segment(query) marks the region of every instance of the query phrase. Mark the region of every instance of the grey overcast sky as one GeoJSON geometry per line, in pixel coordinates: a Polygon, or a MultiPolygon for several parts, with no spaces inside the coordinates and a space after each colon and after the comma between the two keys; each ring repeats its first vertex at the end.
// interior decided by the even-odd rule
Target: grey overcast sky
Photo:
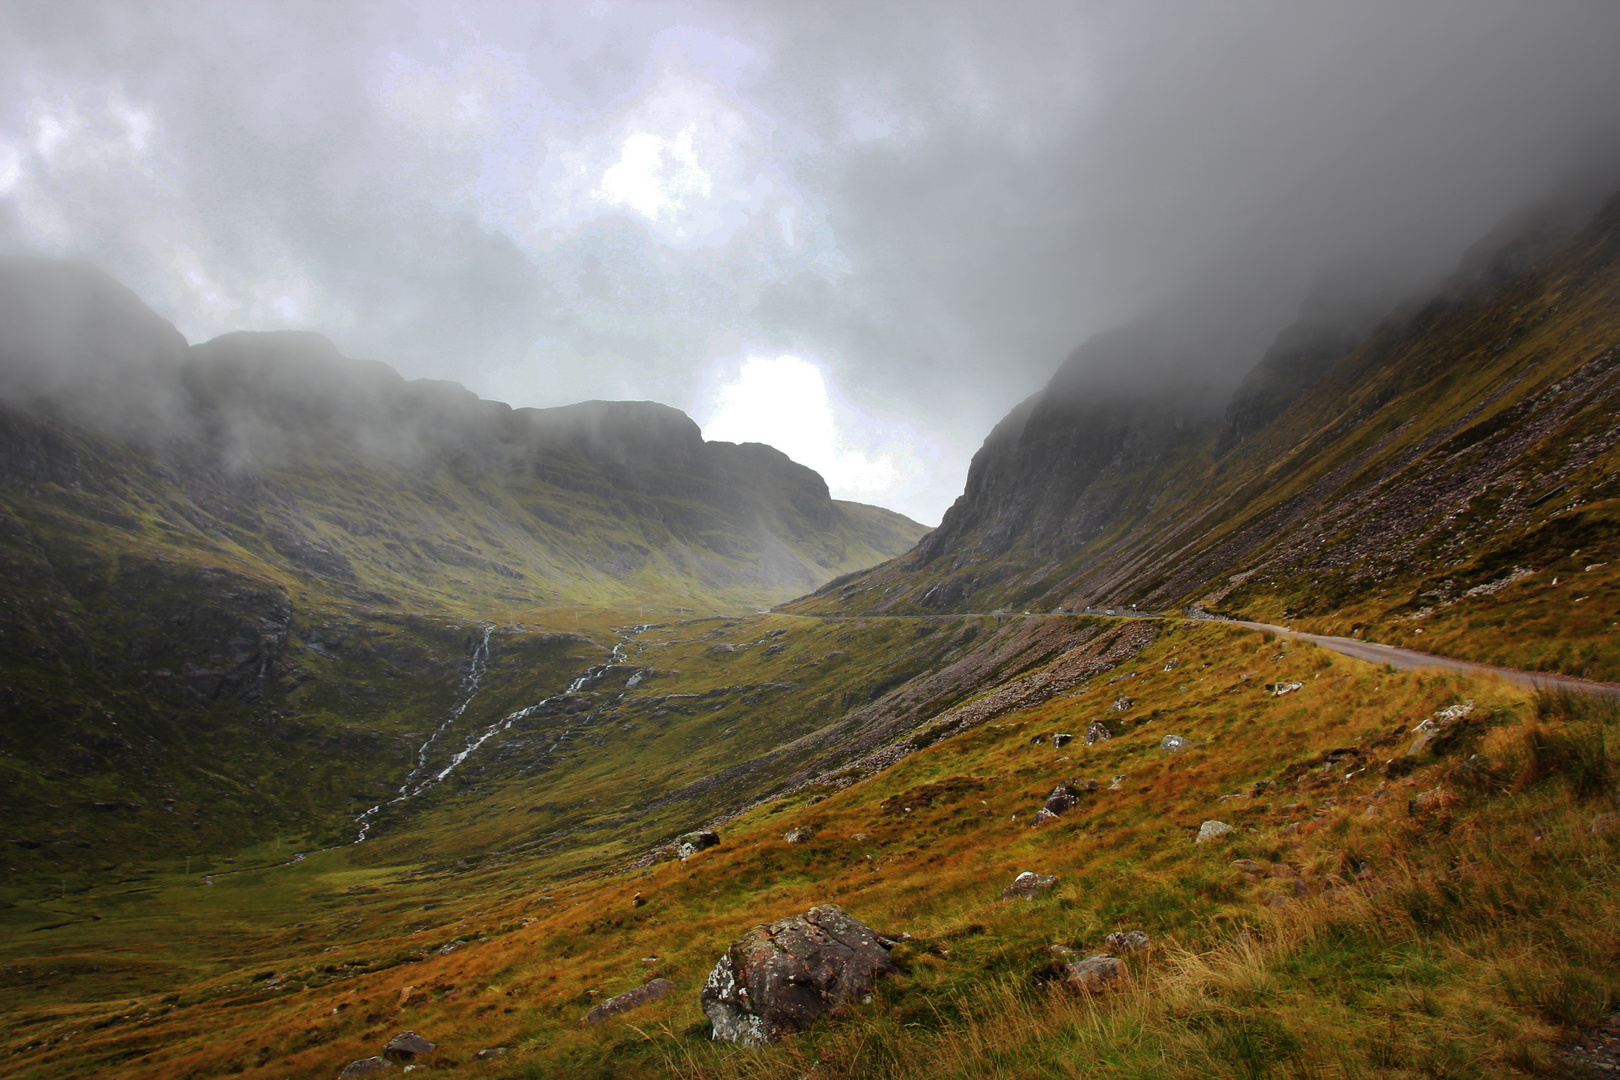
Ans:
{"type": "Polygon", "coordinates": [[[232,329],[320,329],[350,355],[388,361],[408,376],[450,379],[513,405],[555,405],[588,398],[651,398],[688,410],[712,438],[769,441],[825,474],[836,495],[880,503],[932,524],[960,491],[968,460],[996,419],[1043,383],[1074,345],[1200,283],[1220,282],[1229,339],[1258,355],[1322,264],[1353,256],[1415,279],[1438,272],[1502,216],[1612,149],[1620,115],[1620,5],[1607,0],[1426,0],[1002,3],[973,2],[517,3],[11,0],[0,7],[0,249],[87,258],[123,280],[195,342],[232,329]]]}

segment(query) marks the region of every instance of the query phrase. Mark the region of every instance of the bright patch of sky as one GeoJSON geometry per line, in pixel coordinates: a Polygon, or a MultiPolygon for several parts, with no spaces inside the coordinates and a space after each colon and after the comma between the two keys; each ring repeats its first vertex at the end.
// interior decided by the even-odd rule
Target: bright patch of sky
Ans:
{"type": "Polygon", "coordinates": [[[772,357],[746,356],[732,377],[720,382],[692,411],[708,441],[766,443],[822,474],[834,497],[865,502],[892,493],[903,477],[908,452],[893,445],[894,433],[861,414],[831,388],[821,367],[791,354],[772,357]]]}

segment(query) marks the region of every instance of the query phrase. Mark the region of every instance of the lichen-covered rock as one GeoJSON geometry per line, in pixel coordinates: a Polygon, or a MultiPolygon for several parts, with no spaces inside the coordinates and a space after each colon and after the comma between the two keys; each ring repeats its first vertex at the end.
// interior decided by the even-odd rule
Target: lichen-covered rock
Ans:
{"type": "Polygon", "coordinates": [[[805,1028],[820,1016],[863,999],[877,976],[898,972],[876,932],[833,905],[819,905],[805,913],[750,930],[721,957],[701,990],[700,1001],[713,1026],[713,1040],[760,1046],[805,1028]]]}
{"type": "Polygon", "coordinates": [[[1026,871],[1019,874],[1012,883],[1003,890],[1002,899],[1011,899],[1015,898],[1032,899],[1055,888],[1058,880],[1055,876],[1026,871]]]}
{"type": "Polygon", "coordinates": [[[1128,931],[1118,931],[1108,934],[1104,940],[1104,944],[1111,954],[1126,955],[1148,949],[1151,943],[1149,935],[1138,929],[1128,931]]]}
{"type": "Polygon", "coordinates": [[[392,1070],[393,1065],[387,1060],[379,1055],[367,1058],[351,1061],[339,1074],[339,1080],[354,1080],[392,1070]]]}
{"type": "Polygon", "coordinates": [[[1072,741],[1073,735],[1066,733],[1054,733],[1052,736],[1052,744],[1054,748],[1060,748],[1072,741]]]}
{"type": "Polygon", "coordinates": [[[410,1062],[423,1055],[429,1054],[435,1049],[437,1044],[427,1040],[413,1031],[408,1030],[394,1035],[385,1046],[383,1052],[384,1057],[393,1061],[410,1062]]]}
{"type": "Polygon", "coordinates": [[[1077,806],[1078,799],[1076,791],[1067,784],[1059,784],[1049,795],[1044,804],[1044,809],[1052,815],[1057,816],[1067,812],[1077,806]]]}
{"type": "Polygon", "coordinates": [[[600,1024],[612,1017],[665,997],[675,989],[675,984],[666,979],[657,978],[598,1004],[587,1013],[584,1020],[592,1024],[600,1024]]]}
{"type": "Polygon", "coordinates": [[[1112,738],[1112,732],[1100,721],[1095,721],[1088,728],[1084,737],[1085,745],[1089,746],[1112,738]]]}
{"type": "Polygon", "coordinates": [[[700,830],[684,834],[676,839],[676,853],[680,859],[684,860],[699,851],[716,846],[720,843],[720,838],[717,832],[706,830],[700,830]]]}
{"type": "Polygon", "coordinates": [[[1044,807],[1037,812],[1032,820],[1032,826],[1039,826],[1048,822],[1059,820],[1059,816],[1044,807]]]}
{"type": "Polygon", "coordinates": [[[815,830],[806,826],[799,826],[788,831],[783,837],[784,841],[791,843],[802,843],[807,842],[815,837],[815,830]]]}
{"type": "Polygon", "coordinates": [[[1160,751],[1167,754],[1178,753],[1193,746],[1191,741],[1181,736],[1171,734],[1164,737],[1159,744],[1160,751]]]}
{"type": "Polygon", "coordinates": [[[1084,993],[1099,993],[1114,989],[1123,984],[1127,969],[1123,961],[1109,955],[1095,955],[1078,962],[1065,965],[1065,982],[1069,987],[1084,993]]]}
{"type": "Polygon", "coordinates": [[[1204,843],[1234,831],[1234,826],[1224,822],[1212,819],[1204,821],[1200,827],[1195,843],[1204,843]]]}

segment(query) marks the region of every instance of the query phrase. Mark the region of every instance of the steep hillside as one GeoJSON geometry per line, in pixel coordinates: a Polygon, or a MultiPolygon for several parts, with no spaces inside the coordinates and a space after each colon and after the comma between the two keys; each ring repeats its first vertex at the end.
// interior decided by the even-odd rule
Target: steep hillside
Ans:
{"type": "Polygon", "coordinates": [[[593,402],[556,409],[512,409],[448,384],[408,383],[384,365],[344,359],[324,338],[305,334],[232,334],[193,348],[122,289],[86,267],[13,260],[1,267],[0,474],[14,547],[54,521],[114,549],[153,548],[243,567],[293,588],[367,605],[477,613],[566,604],[752,605],[782,599],[905,549],[923,530],[893,512],[831,500],[821,477],[766,446],[708,443],[683,413],[651,403],[593,402]]]}
{"type": "Polygon", "coordinates": [[[82,264],[0,261],[0,716],[1,836],[16,845],[14,873],[86,880],[125,873],[129,860],[167,850],[232,851],[276,837],[311,846],[351,839],[359,811],[390,798],[413,771],[436,774],[483,714],[465,714],[468,684],[498,716],[559,693],[616,642],[607,627],[660,613],[752,610],[908,548],[923,530],[897,513],[831,499],[822,478],[765,445],[708,443],[685,414],[650,402],[591,402],[550,410],[511,409],[452,385],[405,381],[385,365],[348,360],[315,334],[234,334],[194,347],[114,281],[82,264]]]}
{"type": "Polygon", "coordinates": [[[1003,421],[976,457],[963,497],[915,551],[869,572],[831,583],[792,611],[893,612],[1080,609],[1090,606],[1203,607],[1340,632],[1357,632],[1494,662],[1612,679],[1620,674],[1620,656],[1609,645],[1620,602],[1612,587],[1620,556],[1616,533],[1620,374],[1620,202],[1612,201],[1576,233],[1532,221],[1481,246],[1434,298],[1397,309],[1352,350],[1346,345],[1354,325],[1308,305],[1299,324],[1286,330],[1221,415],[1185,389],[1127,394],[1087,381],[1112,342],[1096,341],[1076,355],[1046,390],[1003,421]]]}

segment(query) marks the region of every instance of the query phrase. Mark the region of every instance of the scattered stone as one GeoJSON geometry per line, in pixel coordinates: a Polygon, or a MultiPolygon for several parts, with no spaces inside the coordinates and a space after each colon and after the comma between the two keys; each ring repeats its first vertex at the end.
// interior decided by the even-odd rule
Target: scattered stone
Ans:
{"type": "Polygon", "coordinates": [[[597,1026],[612,1017],[665,997],[675,990],[675,984],[668,979],[658,978],[597,1004],[585,1015],[585,1021],[597,1026]]]}
{"type": "Polygon", "coordinates": [[[1111,954],[1126,955],[1148,949],[1152,941],[1145,932],[1138,930],[1117,931],[1105,936],[1104,944],[1111,954]]]}
{"type": "Polygon", "coordinates": [[[1304,684],[1301,682],[1268,684],[1266,688],[1272,696],[1281,696],[1302,689],[1304,684]]]}
{"type": "Polygon", "coordinates": [[[1250,874],[1263,874],[1266,868],[1261,864],[1252,860],[1246,859],[1238,859],[1229,864],[1231,867],[1243,873],[1250,874]]]}
{"type": "Polygon", "coordinates": [[[1620,831],[1620,814],[1605,813],[1595,816],[1589,826],[1589,832],[1600,835],[1620,831]]]}
{"type": "Polygon", "coordinates": [[[1442,788],[1435,788],[1419,794],[1408,801],[1408,816],[1415,818],[1438,812],[1446,808],[1450,801],[1442,788]]]}
{"type": "Polygon", "coordinates": [[[798,826],[783,835],[783,839],[789,843],[803,843],[813,839],[816,834],[814,830],[805,826],[798,826]]]}
{"type": "Polygon", "coordinates": [[[1417,725],[1413,730],[1418,735],[1407,752],[1407,756],[1417,756],[1432,744],[1450,725],[1464,718],[1473,711],[1475,703],[1471,700],[1439,710],[1417,725]]]}
{"type": "Polygon", "coordinates": [[[643,895],[640,891],[637,891],[632,898],[631,903],[633,907],[639,907],[644,906],[647,902],[643,895]]]}
{"type": "Polygon", "coordinates": [[[354,1080],[388,1071],[393,1068],[392,1063],[382,1057],[375,1056],[367,1058],[354,1060],[345,1067],[339,1075],[339,1080],[354,1080]]]}
{"type": "Polygon", "coordinates": [[[1134,705],[1134,700],[1121,694],[1110,706],[1111,710],[1122,712],[1126,711],[1134,705]]]}
{"type": "Polygon", "coordinates": [[[1026,871],[1019,874],[1011,884],[1003,890],[1002,899],[1022,898],[1028,900],[1053,889],[1058,881],[1058,877],[1026,871]]]}
{"type": "Polygon", "coordinates": [[[1052,744],[1054,748],[1061,748],[1073,740],[1073,735],[1066,733],[1054,733],[1052,736],[1052,744]]]}
{"type": "Polygon", "coordinates": [[[1159,745],[1160,751],[1167,754],[1178,753],[1195,745],[1193,742],[1181,736],[1172,734],[1164,736],[1159,745]]]}
{"type": "Polygon", "coordinates": [[[1047,822],[1059,820],[1060,816],[1044,808],[1037,811],[1032,820],[1031,827],[1039,826],[1047,822]]]}
{"type": "Polygon", "coordinates": [[[1099,780],[1087,778],[1071,782],[1070,787],[1077,792],[1082,790],[1091,791],[1097,790],[1102,786],[1099,780]]]}
{"type": "Polygon", "coordinates": [[[803,1029],[820,1016],[866,998],[876,977],[899,972],[873,930],[834,905],[820,905],[805,913],[750,930],[721,957],[701,990],[700,1001],[713,1026],[713,1040],[760,1046],[803,1029]]]}
{"type": "Polygon", "coordinates": [[[1114,790],[1112,791],[1122,790],[1123,775],[1118,775],[1111,778],[1109,786],[1107,790],[1114,790]]]}
{"type": "Polygon", "coordinates": [[[1078,802],[1077,793],[1067,784],[1058,784],[1044,801],[1044,810],[1054,816],[1060,815],[1072,809],[1078,802]]]}
{"type": "Polygon", "coordinates": [[[413,1031],[409,1030],[395,1034],[384,1047],[383,1056],[390,1060],[404,1062],[414,1061],[418,1056],[429,1054],[436,1048],[436,1044],[425,1039],[413,1031]]]}
{"type": "Polygon", "coordinates": [[[1251,798],[1257,797],[1273,786],[1273,782],[1268,780],[1259,780],[1252,785],[1249,792],[1251,798]]]}
{"type": "Polygon", "coordinates": [[[1087,729],[1084,739],[1084,743],[1089,746],[1112,738],[1112,732],[1100,721],[1094,721],[1087,729]]]}
{"type": "Polygon", "coordinates": [[[676,851],[679,858],[683,861],[698,851],[716,846],[721,842],[718,832],[704,830],[686,833],[676,839],[676,851]]]}
{"type": "Polygon", "coordinates": [[[509,1047],[499,1046],[479,1050],[474,1054],[475,1059],[485,1060],[501,1056],[505,1054],[509,1051],[509,1047]]]}
{"type": "Polygon", "coordinates": [[[1084,960],[1066,965],[1065,981],[1068,986],[1081,992],[1090,994],[1099,993],[1114,989],[1123,983],[1127,969],[1123,961],[1109,955],[1094,955],[1084,960]]]}
{"type": "Polygon", "coordinates": [[[1061,944],[1054,944],[1049,946],[1049,951],[1054,955],[1060,958],[1064,958],[1075,957],[1079,955],[1076,950],[1061,944]]]}
{"type": "Polygon", "coordinates": [[[1234,826],[1220,821],[1211,819],[1204,821],[1200,827],[1195,842],[1202,843],[1212,840],[1231,832],[1235,831],[1234,826]]]}

